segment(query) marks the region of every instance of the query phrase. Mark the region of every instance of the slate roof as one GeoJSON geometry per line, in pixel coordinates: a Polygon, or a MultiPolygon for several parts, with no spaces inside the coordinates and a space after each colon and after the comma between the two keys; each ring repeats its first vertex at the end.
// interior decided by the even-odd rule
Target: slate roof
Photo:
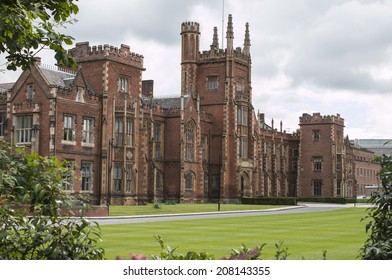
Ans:
{"type": "Polygon", "coordinates": [[[10,91],[14,85],[16,83],[11,82],[13,83],[0,83],[0,93],[4,93],[10,91]]]}
{"type": "MultiPolygon", "coordinates": [[[[153,98],[151,101],[151,105],[154,106],[159,106],[164,109],[170,109],[181,108],[181,97],[172,97],[168,98],[153,98]]],[[[190,99],[190,96],[188,95],[184,97],[184,106],[186,107],[190,99]]],[[[150,101],[148,98],[144,98],[143,101],[144,104],[149,105],[150,105],[150,101]]]]}
{"type": "Polygon", "coordinates": [[[72,83],[76,75],[75,73],[58,70],[50,69],[46,67],[39,66],[38,68],[44,78],[47,82],[49,86],[63,87],[64,88],[69,87],[72,83]]]}

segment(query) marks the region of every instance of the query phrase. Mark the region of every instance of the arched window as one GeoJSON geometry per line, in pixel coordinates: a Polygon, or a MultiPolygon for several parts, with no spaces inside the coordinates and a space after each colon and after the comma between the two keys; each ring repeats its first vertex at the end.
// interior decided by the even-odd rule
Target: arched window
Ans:
{"type": "Polygon", "coordinates": [[[190,172],[187,172],[185,175],[185,190],[188,191],[193,191],[194,187],[194,177],[195,177],[194,173],[190,172]]]}
{"type": "Polygon", "coordinates": [[[195,127],[193,122],[188,122],[185,128],[185,160],[189,161],[193,161],[195,157],[194,156],[194,143],[196,139],[195,134],[195,127]]]}

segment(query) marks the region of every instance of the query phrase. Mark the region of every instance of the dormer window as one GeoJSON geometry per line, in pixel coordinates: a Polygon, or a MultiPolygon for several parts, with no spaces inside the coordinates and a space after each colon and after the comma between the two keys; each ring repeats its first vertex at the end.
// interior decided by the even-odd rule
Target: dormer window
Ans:
{"type": "Polygon", "coordinates": [[[124,76],[120,76],[119,79],[118,85],[119,87],[119,91],[123,93],[128,93],[129,91],[129,77],[124,76]]]}

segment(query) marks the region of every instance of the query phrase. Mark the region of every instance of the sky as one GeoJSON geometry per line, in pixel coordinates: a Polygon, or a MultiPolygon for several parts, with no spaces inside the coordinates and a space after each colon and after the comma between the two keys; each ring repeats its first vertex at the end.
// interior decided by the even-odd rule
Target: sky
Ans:
{"type": "MultiPolygon", "coordinates": [[[[80,10],[75,17],[78,21],[62,31],[74,37],[74,43],[89,41],[91,46],[108,44],[119,48],[121,44],[130,45],[131,51],[144,56],[144,66],[143,79],[154,79],[154,96],[159,97],[180,96],[181,22],[189,21],[197,22],[201,25],[200,50],[208,50],[212,41],[214,26],[218,27],[219,41],[222,48],[222,18],[225,36],[228,15],[232,13],[234,28],[234,47],[243,47],[245,24],[249,23],[251,43],[253,104],[255,111],[265,113],[266,122],[283,123],[283,129],[291,133],[298,128],[299,118],[303,113],[319,112],[323,115],[335,115],[339,113],[345,120],[345,133],[350,139],[363,138],[392,138],[392,90],[392,0],[246,0],[242,1],[234,0],[81,0],[77,2],[80,10]]],[[[20,73],[8,72],[0,73],[0,82],[14,82],[20,73]]],[[[44,51],[38,54],[46,64],[55,64],[51,53],[44,51]]],[[[4,54],[1,58],[0,65],[4,60],[4,54]]]]}

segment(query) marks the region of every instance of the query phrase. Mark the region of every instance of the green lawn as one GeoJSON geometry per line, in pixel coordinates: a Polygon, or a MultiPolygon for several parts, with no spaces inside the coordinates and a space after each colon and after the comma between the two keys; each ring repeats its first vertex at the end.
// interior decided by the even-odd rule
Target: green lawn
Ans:
{"type": "MultiPolygon", "coordinates": [[[[158,204],[159,208],[155,208],[153,204],[149,204],[142,206],[110,206],[109,212],[110,216],[121,216],[144,215],[165,214],[186,213],[207,212],[211,212],[218,211],[218,204],[158,204]]],[[[261,210],[282,207],[286,207],[284,206],[258,205],[232,204],[221,204],[220,209],[222,211],[228,211],[251,210],[261,210]]]]}
{"type": "Polygon", "coordinates": [[[365,229],[366,222],[360,222],[361,218],[365,216],[365,208],[348,208],[339,210],[319,213],[285,214],[249,217],[192,220],[184,221],[160,222],[119,225],[101,225],[103,242],[99,245],[106,249],[106,259],[113,259],[117,256],[126,257],[131,253],[143,253],[148,256],[152,254],[159,254],[161,248],[153,236],[158,235],[162,236],[167,245],[178,247],[177,252],[184,253],[189,250],[200,251],[208,251],[217,257],[228,256],[231,248],[239,248],[243,243],[248,247],[253,247],[259,244],[267,243],[262,255],[264,259],[274,259],[275,251],[275,244],[282,240],[290,253],[289,259],[322,259],[322,251],[327,249],[327,258],[331,260],[357,259],[358,251],[362,246],[366,238],[365,229]]]}

